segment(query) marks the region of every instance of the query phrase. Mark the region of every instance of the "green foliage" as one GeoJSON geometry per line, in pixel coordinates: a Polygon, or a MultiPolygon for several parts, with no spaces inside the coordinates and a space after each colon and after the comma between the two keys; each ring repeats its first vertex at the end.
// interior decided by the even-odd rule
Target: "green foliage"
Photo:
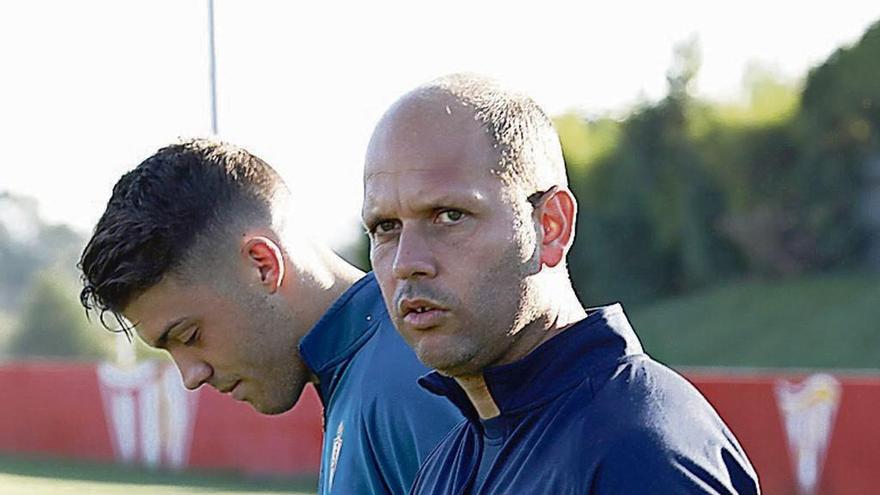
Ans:
{"type": "Polygon", "coordinates": [[[573,189],[579,200],[578,229],[569,259],[574,284],[584,299],[595,301],[624,300],[638,303],[747,275],[784,276],[856,267],[864,261],[866,231],[857,214],[865,163],[870,157],[880,155],[880,44],[880,27],[877,23],[854,47],[843,49],[810,73],[801,92],[798,84],[785,81],[760,66],[751,66],[745,78],[749,98],[738,104],[721,104],[697,100],[688,92],[700,66],[699,45],[695,39],[678,45],[668,74],[669,96],[656,103],[643,105],[621,121],[601,120],[589,121],[568,113],[556,120],[573,189]]]}
{"type": "Polygon", "coordinates": [[[568,113],[554,119],[554,124],[561,141],[564,159],[569,169],[579,174],[586,173],[586,168],[598,162],[607,156],[618,144],[620,136],[620,123],[610,118],[605,118],[591,121],[583,118],[573,113],[568,113]]]}
{"type": "Polygon", "coordinates": [[[98,326],[88,322],[77,300],[75,287],[47,271],[36,277],[30,290],[26,296],[24,306],[16,328],[8,344],[8,353],[16,357],[55,357],[85,359],[96,359],[108,356],[110,340],[98,326]]]}
{"type": "Polygon", "coordinates": [[[21,287],[27,286],[33,273],[33,267],[40,263],[32,249],[25,249],[15,240],[2,223],[0,223],[0,308],[12,309],[17,307],[21,299],[21,287]]]}
{"type": "Polygon", "coordinates": [[[700,111],[687,93],[699,64],[695,40],[678,47],[676,61],[669,74],[670,95],[660,103],[640,108],[620,124],[620,136],[614,148],[590,165],[570,169],[573,190],[580,199],[577,236],[570,260],[573,279],[581,294],[587,299],[641,301],[655,298],[664,294],[698,287],[724,276],[735,259],[731,250],[713,228],[722,210],[720,191],[709,172],[691,135],[690,123],[692,115],[700,111]]]}
{"type": "Polygon", "coordinates": [[[667,79],[669,86],[669,95],[671,99],[682,100],[687,98],[692,88],[692,84],[698,73],[702,62],[701,56],[699,39],[694,35],[687,39],[676,44],[673,48],[674,53],[673,62],[667,73],[667,79]]]}
{"type": "Polygon", "coordinates": [[[773,126],[786,123],[796,114],[800,107],[800,86],[794,82],[785,80],[771,70],[754,63],[747,66],[744,82],[747,95],[745,103],[728,104],[718,103],[712,110],[714,120],[728,128],[745,128],[773,126]]]}
{"type": "Polygon", "coordinates": [[[719,193],[687,132],[688,100],[668,98],[658,105],[641,109],[623,123],[619,144],[611,153],[581,174],[573,176],[572,187],[580,199],[579,226],[571,259],[573,277],[583,295],[591,299],[636,301],[654,298],[666,293],[697,287],[722,275],[733,258],[722,239],[715,234],[712,227],[721,209],[719,193]]]}
{"type": "Polygon", "coordinates": [[[22,289],[28,287],[35,275],[51,267],[59,277],[74,281],[78,276],[76,264],[85,242],[81,236],[67,226],[46,224],[39,216],[36,201],[32,198],[14,195],[6,192],[0,192],[0,309],[6,309],[14,312],[20,308],[24,295],[22,289]]]}
{"type": "Polygon", "coordinates": [[[2,359],[4,349],[8,348],[8,342],[12,335],[16,324],[12,314],[0,310],[0,359],[2,359]]]}
{"type": "Polygon", "coordinates": [[[349,244],[338,251],[339,255],[348,262],[360,269],[364,271],[371,271],[370,252],[370,243],[368,235],[364,232],[362,227],[358,227],[360,231],[355,239],[349,244]]]}
{"type": "Polygon", "coordinates": [[[802,173],[798,177],[797,187],[803,192],[804,227],[814,234],[821,263],[828,266],[833,262],[854,264],[860,260],[867,232],[859,222],[857,197],[863,180],[864,164],[867,159],[880,153],[880,63],[880,23],[875,23],[855,46],[838,50],[826,62],[810,72],[803,92],[802,111],[797,120],[795,129],[803,145],[802,173]]]}
{"type": "Polygon", "coordinates": [[[819,134],[824,138],[816,143],[817,147],[828,151],[848,145],[862,146],[877,142],[877,132],[880,120],[880,65],[877,61],[880,56],[880,21],[868,29],[860,41],[852,47],[839,49],[824,63],[810,72],[803,94],[803,125],[812,133],[819,134]]]}
{"type": "Polygon", "coordinates": [[[50,225],[39,216],[36,201],[31,198],[0,192],[0,356],[26,357],[30,356],[93,359],[108,356],[113,343],[113,337],[96,322],[89,322],[78,300],[79,274],[76,264],[85,241],[81,235],[64,225],[50,225]]]}

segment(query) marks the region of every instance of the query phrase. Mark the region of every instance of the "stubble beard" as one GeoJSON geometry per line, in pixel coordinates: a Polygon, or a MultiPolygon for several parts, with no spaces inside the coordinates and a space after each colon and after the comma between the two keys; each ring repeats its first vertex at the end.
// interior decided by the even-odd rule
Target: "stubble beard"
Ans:
{"type": "MultiPolygon", "coordinates": [[[[484,272],[487,274],[482,283],[468,298],[472,301],[487,301],[495,310],[490,312],[491,317],[468,310],[459,321],[469,338],[463,337],[457,342],[456,349],[450,349],[443,358],[432,363],[422,362],[445,375],[461,377],[481,374],[485,368],[509,362],[511,354],[515,356],[521,340],[527,332],[522,331],[533,326],[541,314],[538,293],[532,280],[535,268],[533,259],[522,260],[522,244],[514,243],[507,251],[497,258],[498,262],[484,272]],[[516,266],[517,270],[511,273],[511,266],[516,266]]],[[[471,308],[479,307],[475,303],[471,308]]]]}
{"type": "Polygon", "coordinates": [[[299,354],[295,328],[295,316],[286,308],[278,307],[264,295],[259,295],[246,302],[245,306],[251,315],[258,315],[249,319],[251,330],[247,339],[252,341],[251,347],[254,351],[250,360],[262,378],[260,383],[255,384],[261,391],[262,398],[259,403],[251,403],[260,413],[272,415],[282,413],[292,408],[298,400],[308,380],[309,372],[299,354]]]}

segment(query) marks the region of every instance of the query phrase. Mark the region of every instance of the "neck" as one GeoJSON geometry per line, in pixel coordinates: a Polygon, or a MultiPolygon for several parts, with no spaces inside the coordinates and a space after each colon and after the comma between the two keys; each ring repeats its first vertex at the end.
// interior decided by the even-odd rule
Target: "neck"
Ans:
{"type": "Polygon", "coordinates": [[[363,276],[363,272],[350,264],[328,249],[322,248],[314,248],[308,253],[300,252],[288,257],[292,269],[288,272],[296,278],[295,283],[287,293],[286,298],[290,306],[297,309],[302,323],[311,328],[329,308],[333,302],[354,284],[357,280],[363,276]]]}
{"type": "MultiPolygon", "coordinates": [[[[299,249],[294,253],[289,253],[285,260],[288,275],[282,286],[282,292],[286,305],[290,310],[292,321],[291,327],[294,331],[294,337],[298,340],[308,333],[336,300],[358,280],[365,274],[341,258],[329,249],[317,247],[311,247],[306,249],[299,249]]],[[[310,381],[317,384],[317,378],[310,370],[310,381]]]]}
{"type": "Polygon", "coordinates": [[[528,352],[539,346],[561,332],[567,329],[574,324],[586,318],[587,314],[569,283],[564,291],[560,291],[562,294],[555,294],[553,304],[550,309],[541,320],[546,323],[542,331],[538,332],[540,336],[536,343],[528,352]]]}
{"type": "Polygon", "coordinates": [[[556,286],[555,290],[544,290],[540,292],[548,295],[527,318],[523,323],[514,327],[520,329],[515,335],[515,339],[506,351],[488,366],[495,366],[507,364],[520,360],[542,344],[586,317],[586,313],[569,283],[563,286],[556,286]]]}
{"type": "MultiPolygon", "coordinates": [[[[498,366],[519,361],[545,342],[586,317],[586,313],[571,287],[568,283],[565,290],[552,291],[553,297],[551,303],[545,306],[545,310],[539,312],[538,316],[520,330],[515,341],[505,353],[488,366],[498,366]]],[[[484,376],[481,372],[474,375],[465,375],[453,377],[465,392],[481,419],[489,419],[499,415],[500,411],[485,382],[484,376]]]]}
{"type": "Polygon", "coordinates": [[[490,393],[488,389],[483,374],[478,375],[454,377],[455,379],[465,392],[481,419],[490,419],[500,415],[500,410],[490,393]]]}

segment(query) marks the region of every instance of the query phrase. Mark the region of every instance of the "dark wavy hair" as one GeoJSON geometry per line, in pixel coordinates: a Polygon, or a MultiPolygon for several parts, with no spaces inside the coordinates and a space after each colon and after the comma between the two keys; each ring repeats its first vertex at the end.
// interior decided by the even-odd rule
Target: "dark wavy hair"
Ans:
{"type": "Polygon", "coordinates": [[[242,148],[206,139],[195,139],[164,147],[120,178],[114,187],[106,208],[82,254],[78,266],[82,271],[83,288],[79,299],[87,312],[96,311],[105,328],[129,334],[130,330],[120,312],[137,296],[162,280],[168,273],[181,267],[199,240],[208,239],[247,218],[271,222],[273,205],[281,191],[286,191],[283,180],[267,163],[242,148]],[[108,311],[112,314],[118,327],[113,328],[104,320],[108,311]]]}

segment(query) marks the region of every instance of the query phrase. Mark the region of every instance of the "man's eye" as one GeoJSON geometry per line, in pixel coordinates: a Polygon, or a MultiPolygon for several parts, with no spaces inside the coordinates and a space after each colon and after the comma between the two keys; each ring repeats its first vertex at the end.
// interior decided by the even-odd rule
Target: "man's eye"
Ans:
{"type": "Polygon", "coordinates": [[[465,217],[465,213],[459,210],[452,209],[448,209],[440,212],[437,218],[437,222],[443,224],[449,224],[456,223],[460,221],[465,217]]]}
{"type": "Polygon", "coordinates": [[[395,220],[384,220],[375,224],[374,228],[372,230],[372,234],[386,234],[392,232],[397,229],[398,222],[395,220]]]}

